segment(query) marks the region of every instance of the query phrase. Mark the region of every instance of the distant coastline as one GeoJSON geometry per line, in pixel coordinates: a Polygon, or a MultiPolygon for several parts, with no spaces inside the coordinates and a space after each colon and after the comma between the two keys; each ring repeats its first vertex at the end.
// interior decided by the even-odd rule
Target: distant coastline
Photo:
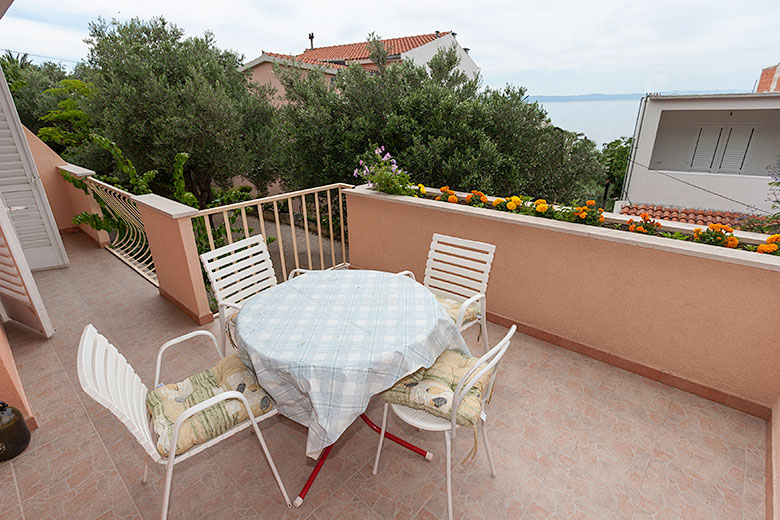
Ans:
{"type": "MultiPolygon", "coordinates": [[[[544,102],[548,103],[555,102],[573,102],[596,101],[639,100],[647,94],[643,93],[606,94],[595,93],[591,94],[571,95],[546,95],[528,96],[529,102],[544,102]]],[[[740,93],[743,91],[731,90],[710,90],[706,91],[664,91],[657,94],[672,95],[712,94],[719,94],[740,93]]]]}

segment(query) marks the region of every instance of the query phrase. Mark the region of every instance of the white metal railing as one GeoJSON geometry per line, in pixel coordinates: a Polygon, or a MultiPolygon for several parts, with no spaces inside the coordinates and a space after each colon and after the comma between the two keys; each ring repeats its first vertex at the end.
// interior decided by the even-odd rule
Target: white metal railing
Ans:
{"type": "Polygon", "coordinates": [[[348,251],[345,238],[346,232],[345,206],[343,190],[355,187],[349,184],[337,183],[324,186],[276,195],[203,210],[192,217],[198,248],[201,253],[212,250],[259,233],[265,238],[274,264],[285,280],[292,269],[302,268],[315,269],[334,269],[348,266],[348,251]]]}
{"type": "Polygon", "coordinates": [[[118,228],[109,232],[110,242],[109,250],[128,265],[154,284],[158,285],[157,277],[142,218],[131,193],[125,191],[91,177],[86,177],[85,181],[90,192],[100,201],[104,217],[113,218],[118,224],[118,228]]]}

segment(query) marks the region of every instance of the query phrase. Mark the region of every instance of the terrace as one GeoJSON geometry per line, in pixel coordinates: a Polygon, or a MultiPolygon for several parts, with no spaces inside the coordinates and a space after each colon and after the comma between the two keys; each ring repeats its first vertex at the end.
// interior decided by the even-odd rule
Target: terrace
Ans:
{"type": "MultiPolygon", "coordinates": [[[[767,518],[767,421],[589,357],[536,338],[517,333],[503,363],[491,412],[492,438],[498,474],[491,480],[482,448],[472,464],[457,465],[453,475],[455,515],[460,518],[767,518]]],[[[81,391],[76,373],[76,351],[82,328],[91,322],[116,345],[149,385],[153,379],[155,355],[162,342],[193,329],[194,309],[182,313],[184,291],[164,299],[157,288],[80,232],[63,236],[71,266],[34,275],[57,332],[48,340],[10,322],[5,327],[27,397],[38,423],[29,448],[22,455],[0,465],[1,514],[2,518],[154,518],[159,515],[164,467],[152,465],[149,483],[141,484],[144,453],[132,436],[112,415],[81,391]]],[[[341,437],[305,503],[298,509],[286,509],[252,434],[245,430],[217,447],[182,463],[175,473],[170,514],[172,518],[446,518],[441,435],[419,432],[392,418],[390,427],[437,454],[431,464],[394,445],[386,446],[378,477],[370,475],[377,435],[358,421],[341,437]]],[[[421,244],[395,252],[396,237],[379,226],[389,201],[371,201],[372,194],[348,196],[350,258],[358,267],[387,268],[397,259],[419,268],[421,244]],[[381,260],[371,255],[376,245],[368,236],[387,241],[381,260]],[[364,213],[369,202],[376,209],[375,222],[364,213]]],[[[284,417],[275,417],[261,425],[282,477],[292,494],[303,484],[314,463],[304,455],[306,429],[284,417]]],[[[196,345],[172,354],[163,380],[174,381],[214,364],[215,357],[196,345]]],[[[533,287],[533,264],[513,274],[504,273],[498,261],[490,286],[533,287]]],[[[159,254],[154,256],[161,289],[171,281],[159,254]]],[[[465,455],[471,446],[470,435],[461,435],[456,445],[456,461],[465,455]]],[[[376,421],[381,414],[381,402],[376,397],[366,413],[376,421]]],[[[156,239],[145,208],[141,205],[153,254],[156,239]]],[[[490,335],[494,342],[507,329],[491,322],[490,335]]],[[[492,308],[507,314],[497,291],[492,308]]],[[[473,329],[466,334],[467,343],[479,351],[473,329]]],[[[395,219],[397,234],[406,234],[404,224],[395,219]]],[[[518,299],[516,307],[525,311],[528,304],[518,299]]],[[[201,327],[218,332],[213,321],[201,327]]],[[[177,254],[169,239],[167,250],[177,254]]]]}

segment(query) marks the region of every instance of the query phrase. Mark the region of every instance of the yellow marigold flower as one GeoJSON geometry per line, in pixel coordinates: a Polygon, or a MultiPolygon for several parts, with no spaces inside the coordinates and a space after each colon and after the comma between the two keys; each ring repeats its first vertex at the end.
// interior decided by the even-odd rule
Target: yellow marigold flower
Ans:
{"type": "Polygon", "coordinates": [[[533,203],[536,205],[543,204],[547,204],[547,201],[544,199],[538,199],[533,203]]]}
{"type": "Polygon", "coordinates": [[[595,206],[596,203],[595,200],[587,200],[586,203],[587,206],[595,206]]]}
{"type": "Polygon", "coordinates": [[[779,249],[777,243],[770,243],[768,244],[762,244],[758,246],[757,251],[760,253],[770,254],[775,252],[779,249]]]}
{"type": "Polygon", "coordinates": [[[522,203],[522,199],[520,197],[516,196],[512,196],[511,199],[511,201],[518,205],[522,203]]]}
{"type": "Polygon", "coordinates": [[[453,203],[457,203],[458,201],[458,200],[457,196],[453,195],[450,195],[448,198],[448,202],[453,203]]]}
{"type": "Polygon", "coordinates": [[[493,207],[497,207],[497,206],[506,201],[502,198],[497,198],[493,201],[492,205],[493,207]]]}
{"type": "Polygon", "coordinates": [[[546,203],[542,203],[536,205],[535,209],[537,212],[544,213],[549,209],[549,207],[546,203]]]}
{"type": "Polygon", "coordinates": [[[780,242],[780,234],[775,234],[773,235],[772,235],[766,239],[766,243],[771,244],[780,242]]]}
{"type": "Polygon", "coordinates": [[[735,237],[734,236],[730,236],[726,238],[725,246],[728,248],[735,248],[739,245],[739,240],[735,237]]]}
{"type": "Polygon", "coordinates": [[[506,208],[511,211],[515,210],[517,207],[517,205],[512,201],[508,202],[506,208]]]}
{"type": "Polygon", "coordinates": [[[420,194],[424,195],[426,194],[426,190],[423,184],[418,184],[418,186],[420,194]]]}

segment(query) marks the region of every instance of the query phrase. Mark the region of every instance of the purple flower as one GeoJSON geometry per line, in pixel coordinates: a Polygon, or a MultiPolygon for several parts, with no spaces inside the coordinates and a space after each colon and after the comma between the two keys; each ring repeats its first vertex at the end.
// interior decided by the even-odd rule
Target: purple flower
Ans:
{"type": "Polygon", "coordinates": [[[358,169],[355,169],[353,173],[353,176],[357,178],[358,176],[358,169]]]}
{"type": "Polygon", "coordinates": [[[383,161],[387,161],[391,159],[391,155],[388,153],[382,158],[383,161]]]}
{"type": "Polygon", "coordinates": [[[359,162],[360,167],[361,166],[363,166],[363,162],[361,159],[359,162]]]}
{"type": "Polygon", "coordinates": [[[375,149],[374,153],[377,155],[381,155],[382,152],[383,151],[378,148],[376,149],[375,149]]]}
{"type": "Polygon", "coordinates": [[[397,165],[396,164],[392,164],[391,166],[391,170],[394,172],[396,172],[397,168],[397,165]]]}
{"type": "Polygon", "coordinates": [[[380,149],[382,152],[385,152],[385,147],[383,146],[381,146],[380,149]]]}

